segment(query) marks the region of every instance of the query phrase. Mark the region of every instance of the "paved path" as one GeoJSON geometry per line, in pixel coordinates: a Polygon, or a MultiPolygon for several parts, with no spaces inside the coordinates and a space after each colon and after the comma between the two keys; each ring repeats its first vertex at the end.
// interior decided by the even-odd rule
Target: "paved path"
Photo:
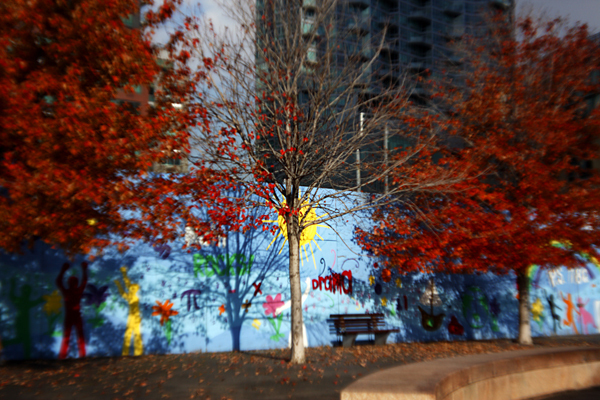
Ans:
{"type": "Polygon", "coordinates": [[[592,388],[578,391],[570,391],[548,396],[535,398],[535,400],[595,400],[600,400],[600,386],[592,388]]]}

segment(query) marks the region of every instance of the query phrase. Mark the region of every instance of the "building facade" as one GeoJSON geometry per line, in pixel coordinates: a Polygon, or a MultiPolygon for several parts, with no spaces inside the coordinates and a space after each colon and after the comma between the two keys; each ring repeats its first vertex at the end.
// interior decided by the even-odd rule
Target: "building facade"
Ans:
{"type": "MultiPolygon", "coordinates": [[[[342,39],[344,45],[340,46],[340,51],[346,52],[350,49],[361,53],[364,57],[355,57],[355,61],[368,63],[380,48],[376,62],[369,66],[372,83],[397,84],[405,73],[414,76],[422,75],[426,72],[434,76],[443,74],[449,66],[456,66],[463,61],[453,48],[453,43],[459,41],[465,35],[479,37],[487,35],[486,20],[494,12],[502,12],[511,15],[514,11],[514,3],[510,0],[346,0],[337,2],[335,13],[339,30],[348,32],[342,39]]],[[[311,27],[320,8],[321,0],[302,0],[302,17],[306,32],[311,27]]],[[[316,45],[308,59],[319,59],[319,50],[316,45]]],[[[417,85],[414,89],[415,95],[422,95],[425,91],[417,85]]]]}
{"type": "MultiPolygon", "coordinates": [[[[267,98],[278,92],[285,92],[287,97],[295,97],[310,119],[321,110],[321,115],[338,115],[340,122],[333,124],[335,129],[343,130],[348,137],[366,136],[356,150],[336,176],[341,177],[328,187],[353,188],[371,192],[387,191],[384,184],[372,183],[365,187],[363,183],[369,181],[369,169],[373,171],[386,161],[387,153],[408,143],[401,126],[401,108],[409,106],[401,100],[409,97],[416,105],[427,105],[430,97],[424,83],[425,79],[443,77],[451,73],[459,77],[468,64],[462,57],[455,45],[466,35],[473,37],[486,37],[490,30],[489,23],[491,15],[498,13],[513,16],[514,2],[507,0],[303,0],[296,2],[284,0],[257,0],[256,88],[261,99],[260,88],[264,87],[267,98]],[[297,87],[292,89],[288,81],[283,81],[280,88],[277,83],[283,74],[296,77],[297,87]],[[330,101],[337,96],[343,99],[334,104],[330,101]],[[386,108],[393,101],[396,105],[386,108]]],[[[314,124],[327,129],[328,117],[318,117],[314,124]]],[[[274,139],[268,151],[278,150],[279,143],[274,139]]],[[[274,99],[284,105],[286,99],[274,99]]]]}

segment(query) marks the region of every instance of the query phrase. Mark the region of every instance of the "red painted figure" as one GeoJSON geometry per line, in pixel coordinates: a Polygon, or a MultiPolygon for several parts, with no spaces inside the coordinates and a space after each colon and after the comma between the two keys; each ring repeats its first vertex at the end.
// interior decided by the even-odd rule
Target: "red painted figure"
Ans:
{"type": "Polygon", "coordinates": [[[83,271],[82,280],[82,284],[78,286],[78,278],[73,276],[68,279],[68,288],[64,288],[63,281],[64,274],[70,266],[68,262],[64,264],[57,278],[56,283],[63,295],[65,310],[65,316],[63,334],[63,338],[58,358],[63,360],[67,356],[71,331],[73,326],[76,328],[78,337],[79,357],[85,357],[86,353],[82,319],[80,309],[80,304],[83,293],[87,283],[87,262],[82,262],[81,266],[83,271]]]}

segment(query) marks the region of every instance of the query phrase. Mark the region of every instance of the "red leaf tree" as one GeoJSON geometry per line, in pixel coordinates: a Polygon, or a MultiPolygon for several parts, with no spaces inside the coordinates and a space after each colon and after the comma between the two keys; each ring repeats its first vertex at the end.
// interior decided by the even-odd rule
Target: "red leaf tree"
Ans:
{"type": "Polygon", "coordinates": [[[404,273],[412,271],[466,273],[477,271],[516,274],[519,297],[519,343],[531,344],[528,267],[538,265],[549,268],[561,265],[573,267],[586,262],[576,254],[593,252],[600,223],[597,209],[600,205],[598,172],[590,167],[590,161],[598,157],[598,111],[590,108],[590,99],[599,92],[597,77],[600,53],[597,44],[589,40],[586,25],[569,27],[559,20],[544,22],[523,19],[516,23],[515,28],[498,23],[494,42],[479,43],[465,68],[468,73],[458,85],[442,85],[437,104],[444,110],[453,134],[461,138],[438,165],[461,165],[471,172],[472,179],[453,186],[453,191],[442,194],[414,196],[409,206],[389,207],[375,212],[376,227],[372,232],[358,231],[362,245],[404,273]]]}
{"type": "MultiPolygon", "coordinates": [[[[71,254],[86,253],[94,246],[107,245],[109,233],[119,233],[137,237],[150,236],[146,229],[168,220],[169,214],[160,210],[160,187],[144,187],[140,178],[153,164],[173,155],[172,149],[187,150],[187,116],[172,107],[170,103],[181,103],[186,95],[175,70],[162,71],[157,61],[157,51],[151,41],[151,33],[171,15],[179,0],[168,0],[145,14],[144,23],[135,30],[123,23],[140,11],[138,0],[16,0],[1,2],[0,10],[0,228],[3,232],[0,248],[10,251],[19,251],[24,243],[39,239],[62,248],[71,254]],[[146,109],[146,103],[137,109],[127,102],[120,102],[115,99],[156,83],[160,77],[162,82],[153,108],[146,109]],[[124,205],[139,212],[133,221],[122,212],[124,205]],[[152,210],[156,215],[141,218],[152,210]]],[[[143,1],[142,5],[152,5],[152,1],[143,1]]]]}

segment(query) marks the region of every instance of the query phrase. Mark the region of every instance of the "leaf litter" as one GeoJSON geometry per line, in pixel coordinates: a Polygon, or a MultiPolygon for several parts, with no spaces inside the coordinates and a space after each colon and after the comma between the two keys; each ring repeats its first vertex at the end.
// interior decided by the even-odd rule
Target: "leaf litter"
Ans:
{"type": "MultiPolygon", "coordinates": [[[[83,392],[87,399],[162,399],[166,398],[221,399],[287,399],[291,393],[293,398],[328,399],[339,399],[339,392],[355,380],[384,368],[442,358],[525,349],[532,347],[519,345],[509,340],[493,340],[489,341],[467,342],[398,343],[383,346],[363,345],[347,348],[325,346],[306,349],[307,363],[303,365],[293,365],[288,362],[290,353],[288,349],[218,353],[190,353],[178,355],[152,355],[136,357],[103,357],[61,361],[52,360],[9,361],[0,367],[0,399],[79,399],[83,392]]],[[[550,340],[539,340],[535,346],[597,346],[597,340],[580,337],[576,339],[550,340]]]]}

